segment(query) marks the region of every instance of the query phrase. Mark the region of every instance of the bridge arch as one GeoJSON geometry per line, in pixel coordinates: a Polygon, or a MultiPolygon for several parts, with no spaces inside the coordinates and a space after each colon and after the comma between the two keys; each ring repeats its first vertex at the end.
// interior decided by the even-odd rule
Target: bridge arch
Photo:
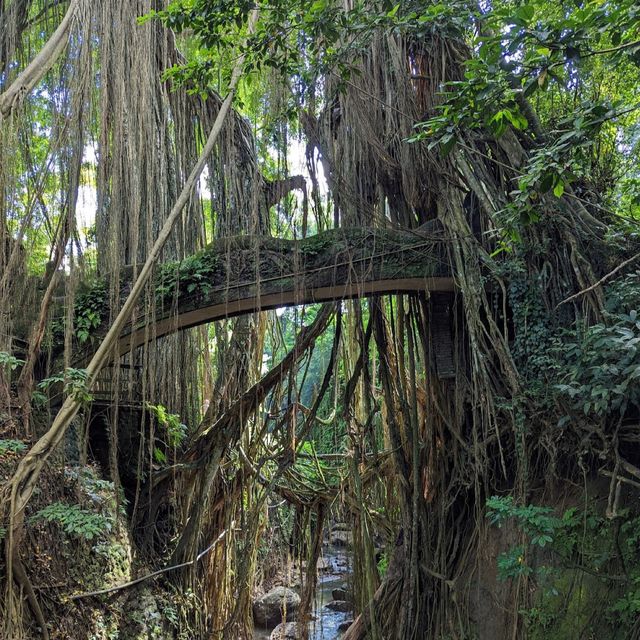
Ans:
{"type": "MultiPolygon", "coordinates": [[[[118,354],[123,355],[147,342],[181,330],[222,319],[274,308],[383,294],[423,291],[436,292],[453,292],[454,286],[446,240],[440,231],[429,234],[385,229],[352,228],[331,230],[300,240],[286,240],[267,237],[247,236],[219,239],[202,251],[180,262],[162,265],[155,283],[157,304],[153,320],[153,330],[149,332],[147,315],[140,310],[136,320],[125,329],[118,342],[118,354]]],[[[128,283],[125,276],[123,290],[127,291],[128,283]]]]}

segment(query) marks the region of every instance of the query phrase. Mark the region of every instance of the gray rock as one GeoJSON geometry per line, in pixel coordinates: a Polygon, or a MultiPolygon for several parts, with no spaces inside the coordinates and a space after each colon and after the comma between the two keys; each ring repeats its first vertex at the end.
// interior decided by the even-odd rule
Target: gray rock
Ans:
{"type": "Polygon", "coordinates": [[[345,588],[335,588],[331,591],[333,600],[344,601],[352,601],[348,592],[345,588]]]}
{"type": "Polygon", "coordinates": [[[324,573],[329,573],[333,571],[333,565],[331,561],[319,556],[317,564],[317,571],[324,573]]]}
{"type": "Polygon", "coordinates": [[[352,605],[350,602],[343,600],[334,600],[326,604],[326,607],[332,610],[342,612],[347,612],[352,610],[352,605]]]}
{"type": "Polygon", "coordinates": [[[288,588],[280,586],[273,589],[254,601],[253,606],[253,611],[254,623],[265,628],[271,628],[284,620],[286,611],[286,620],[290,620],[295,616],[300,604],[300,596],[294,591],[288,588]]]}
{"type": "Polygon", "coordinates": [[[298,626],[296,622],[285,622],[287,623],[282,623],[275,627],[270,636],[270,640],[298,640],[299,637],[298,632],[298,626]]]}
{"type": "Polygon", "coordinates": [[[144,638],[163,637],[164,633],[163,625],[164,621],[158,601],[150,589],[142,587],[139,591],[133,592],[127,600],[123,611],[125,615],[119,630],[121,638],[128,640],[140,640],[144,638]]]}
{"type": "Polygon", "coordinates": [[[338,627],[338,631],[343,632],[349,629],[349,627],[353,624],[354,620],[349,620],[342,622],[338,627]]]}
{"type": "Polygon", "coordinates": [[[353,535],[351,531],[341,530],[331,531],[330,537],[330,541],[332,545],[343,547],[348,547],[352,546],[353,540],[353,535]]]}

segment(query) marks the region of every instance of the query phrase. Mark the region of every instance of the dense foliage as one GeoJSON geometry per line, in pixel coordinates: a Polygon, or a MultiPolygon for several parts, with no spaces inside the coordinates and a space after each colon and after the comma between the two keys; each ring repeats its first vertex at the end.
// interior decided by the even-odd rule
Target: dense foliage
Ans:
{"type": "MultiPolygon", "coordinates": [[[[6,637],[55,632],[51,620],[74,617],[53,598],[39,602],[28,575],[46,575],[38,541],[57,536],[104,550],[124,525],[138,565],[171,568],[156,590],[173,594],[164,621],[175,637],[249,637],[252,590],[275,577],[285,561],[304,567],[301,620],[308,614],[326,522],[346,521],[351,531],[356,615],[346,638],[484,637],[496,626],[509,638],[637,637],[640,632],[640,513],[636,504],[640,478],[640,235],[640,8],[635,0],[352,1],[316,0],[206,0],[75,2],[21,1],[0,5],[0,241],[0,464],[7,483],[1,502],[6,603],[0,611],[6,637]],[[365,234],[390,228],[414,235],[413,253],[427,263],[427,244],[435,238],[446,248],[441,271],[454,274],[455,291],[423,291],[260,312],[261,282],[293,290],[308,288],[304,266],[343,269],[348,284],[359,284],[356,262],[339,261],[333,227],[365,234]],[[144,335],[142,346],[110,365],[103,379],[86,367],[132,285],[220,113],[230,86],[233,108],[131,317],[144,335]],[[155,340],[155,320],[172,321],[179,298],[196,310],[217,287],[256,287],[254,312],[155,340]],[[68,7],[77,12],[45,75],[9,109],[2,96],[51,35],[68,7]],[[65,397],[76,411],[57,440],[48,431],[65,397]],[[294,269],[269,243],[301,239],[294,269]],[[96,469],[105,478],[81,478],[83,468],[96,469]],[[227,256],[211,249],[226,242],[227,256]],[[82,207],[83,193],[96,207],[82,207]]],[[[386,273],[424,274],[384,254],[386,273]]]]}

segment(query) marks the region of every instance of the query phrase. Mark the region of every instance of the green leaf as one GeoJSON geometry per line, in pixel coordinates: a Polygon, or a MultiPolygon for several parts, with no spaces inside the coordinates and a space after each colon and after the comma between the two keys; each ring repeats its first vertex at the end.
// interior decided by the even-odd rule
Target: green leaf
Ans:
{"type": "Polygon", "coordinates": [[[451,151],[455,145],[457,141],[455,134],[446,134],[440,141],[441,149],[443,156],[447,156],[451,151]]]}
{"type": "Polygon", "coordinates": [[[542,193],[547,193],[552,187],[554,183],[554,174],[548,173],[543,176],[543,177],[539,185],[539,191],[542,193]]]}
{"type": "Polygon", "coordinates": [[[327,0],[316,0],[311,6],[309,10],[309,13],[314,14],[314,13],[318,13],[326,9],[327,5],[327,0]]]}
{"type": "Polygon", "coordinates": [[[524,5],[518,8],[517,8],[515,12],[515,16],[520,20],[526,23],[530,22],[533,17],[535,13],[534,7],[530,5],[524,5]]]}
{"type": "Polygon", "coordinates": [[[390,18],[394,18],[398,12],[398,11],[400,7],[400,3],[397,3],[391,10],[387,12],[387,17],[390,18]]]}
{"type": "Polygon", "coordinates": [[[560,179],[556,184],[553,189],[553,192],[556,197],[560,198],[563,194],[565,190],[565,186],[563,181],[560,179]]]}
{"type": "Polygon", "coordinates": [[[15,370],[18,366],[22,366],[24,364],[24,360],[19,359],[4,351],[0,351],[0,368],[3,368],[11,370],[15,370]]]}
{"type": "Polygon", "coordinates": [[[523,96],[528,97],[532,95],[539,87],[537,76],[529,80],[525,85],[523,91],[523,96]]]}
{"type": "Polygon", "coordinates": [[[506,118],[516,129],[521,130],[525,130],[528,126],[528,121],[523,115],[516,111],[513,111],[509,109],[505,109],[503,112],[506,118]]]}
{"type": "Polygon", "coordinates": [[[5,455],[9,453],[14,454],[20,453],[25,450],[27,446],[24,442],[17,440],[10,439],[8,440],[0,439],[0,455],[5,455]]]}

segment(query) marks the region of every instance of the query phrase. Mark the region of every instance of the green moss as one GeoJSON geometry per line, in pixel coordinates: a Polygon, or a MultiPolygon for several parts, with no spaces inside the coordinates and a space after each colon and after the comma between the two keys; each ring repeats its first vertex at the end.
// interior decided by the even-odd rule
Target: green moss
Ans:
{"type": "Polygon", "coordinates": [[[310,236],[300,241],[299,248],[300,253],[306,256],[320,254],[336,244],[337,239],[334,233],[326,232],[326,233],[310,236]]]}
{"type": "Polygon", "coordinates": [[[557,576],[551,589],[540,589],[533,606],[529,609],[523,612],[531,640],[578,640],[585,637],[596,637],[602,640],[614,640],[625,638],[628,630],[623,632],[619,625],[614,624],[602,606],[611,602],[612,594],[610,589],[596,578],[574,570],[562,570],[557,576]]]}
{"type": "Polygon", "coordinates": [[[284,277],[277,280],[272,283],[272,288],[275,290],[280,289],[284,291],[290,290],[294,288],[295,284],[295,279],[292,277],[284,277]]]}
{"type": "Polygon", "coordinates": [[[640,517],[628,509],[621,510],[615,519],[596,512],[592,506],[585,509],[570,507],[559,517],[551,506],[519,505],[511,496],[494,496],[487,501],[487,516],[492,524],[499,526],[513,521],[521,531],[526,542],[503,552],[497,560],[500,579],[520,579],[526,576],[536,588],[531,608],[519,611],[527,624],[528,636],[534,640],[570,640],[588,637],[616,640],[631,637],[640,612],[640,517]]]}

